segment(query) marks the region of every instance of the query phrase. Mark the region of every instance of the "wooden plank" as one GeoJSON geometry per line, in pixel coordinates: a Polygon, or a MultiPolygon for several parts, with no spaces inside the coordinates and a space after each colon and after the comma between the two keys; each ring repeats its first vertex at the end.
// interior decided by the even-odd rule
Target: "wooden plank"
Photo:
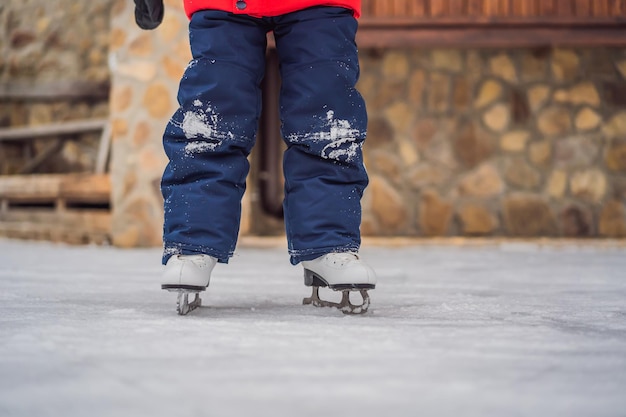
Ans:
{"type": "Polygon", "coordinates": [[[393,14],[397,16],[406,16],[407,11],[406,2],[403,0],[392,0],[393,4],[393,14]]]}
{"type": "Polygon", "coordinates": [[[101,210],[66,211],[61,213],[48,210],[18,210],[0,214],[0,236],[24,239],[34,239],[77,244],[95,243],[100,244],[111,243],[112,217],[109,212],[101,210]]]}
{"type": "Polygon", "coordinates": [[[575,14],[575,3],[571,0],[556,0],[556,14],[560,17],[567,16],[567,17],[576,15],[575,14]]]}
{"type": "Polygon", "coordinates": [[[542,16],[557,16],[557,7],[556,0],[541,0],[539,4],[540,4],[540,9],[539,11],[542,16]]]}
{"type": "Polygon", "coordinates": [[[107,163],[109,158],[110,150],[110,146],[112,138],[112,130],[111,123],[107,123],[104,129],[103,129],[99,144],[95,167],[95,174],[104,174],[106,171],[107,163]]]}
{"type": "Polygon", "coordinates": [[[0,128],[0,142],[5,141],[18,141],[28,139],[40,138],[97,131],[104,129],[109,120],[106,119],[91,119],[85,120],[62,122],[51,124],[35,126],[16,127],[6,128],[0,128]]]}
{"type": "Polygon", "coordinates": [[[110,175],[78,174],[43,174],[41,175],[12,175],[0,177],[0,198],[12,202],[55,202],[59,197],[72,202],[80,202],[96,204],[109,204],[111,197],[110,175]]]}
{"type": "Polygon", "coordinates": [[[59,188],[59,197],[64,199],[69,202],[100,203],[109,203],[111,199],[111,192],[112,188],[111,183],[110,176],[102,174],[98,175],[88,174],[67,174],[61,181],[59,188]]]}
{"type": "Polygon", "coordinates": [[[583,18],[592,16],[592,4],[591,4],[593,0],[573,0],[574,2],[575,16],[583,18]]]}
{"type": "Polygon", "coordinates": [[[467,0],[467,12],[468,16],[482,16],[482,0],[467,0]]]}
{"type": "Polygon", "coordinates": [[[409,28],[402,28],[382,30],[360,30],[357,34],[357,41],[361,48],[380,48],[395,47],[399,48],[418,47],[462,47],[493,48],[521,47],[570,46],[589,47],[593,46],[622,47],[626,46],[626,29],[617,27],[613,28],[598,28],[583,30],[564,27],[555,27],[551,28],[537,27],[522,32],[519,27],[473,27],[467,28],[449,27],[444,30],[425,26],[417,30],[409,28]]]}
{"type": "Polygon", "coordinates": [[[64,141],[59,139],[55,139],[51,142],[46,144],[46,146],[33,158],[28,160],[26,164],[19,169],[18,174],[27,174],[32,172],[38,167],[47,159],[53,154],[58,152],[62,147],[64,141]]]}
{"type": "Polygon", "coordinates": [[[609,12],[610,16],[617,17],[626,15],[626,0],[609,0],[609,12]]]}
{"type": "Polygon", "coordinates": [[[426,0],[413,0],[415,1],[410,1],[408,2],[409,6],[409,16],[413,17],[417,17],[419,18],[427,16],[426,0]]]}
{"type": "Polygon", "coordinates": [[[512,0],[501,0],[500,3],[498,12],[500,16],[510,16],[512,13],[512,8],[513,10],[511,3],[512,0]]]}
{"type": "Polygon", "coordinates": [[[519,16],[526,17],[535,17],[539,15],[539,11],[538,0],[526,0],[524,1],[517,1],[516,4],[519,4],[521,9],[519,16]]]}
{"type": "Polygon", "coordinates": [[[591,19],[576,17],[555,18],[551,17],[540,17],[528,18],[515,16],[494,18],[484,16],[478,17],[466,16],[416,18],[408,17],[392,17],[370,18],[364,17],[359,20],[359,30],[368,30],[372,28],[383,28],[387,29],[402,28],[410,28],[416,30],[427,28],[444,30],[451,27],[460,28],[481,28],[504,29],[509,28],[519,30],[533,30],[537,28],[545,29],[560,28],[568,28],[572,30],[591,30],[598,29],[623,30],[626,26],[626,18],[608,17],[591,19]]]}
{"type": "Polygon", "coordinates": [[[54,201],[59,194],[60,184],[60,174],[54,175],[43,175],[29,176],[12,175],[0,177],[0,197],[6,199],[17,201],[54,201]]]}
{"type": "Polygon", "coordinates": [[[53,100],[76,99],[107,99],[109,95],[110,86],[108,82],[95,82],[74,80],[76,81],[61,81],[32,83],[16,82],[10,82],[0,83],[0,99],[23,100],[53,100]]]}
{"type": "Polygon", "coordinates": [[[467,0],[449,0],[449,7],[448,5],[449,10],[448,12],[450,16],[466,16],[467,14],[467,0]]]}
{"type": "Polygon", "coordinates": [[[449,15],[448,11],[448,7],[447,0],[431,0],[430,3],[430,16],[435,17],[440,16],[444,16],[449,15]]]}
{"type": "Polygon", "coordinates": [[[608,0],[594,0],[592,3],[592,10],[593,16],[599,17],[603,17],[610,16],[609,9],[608,0]]]}

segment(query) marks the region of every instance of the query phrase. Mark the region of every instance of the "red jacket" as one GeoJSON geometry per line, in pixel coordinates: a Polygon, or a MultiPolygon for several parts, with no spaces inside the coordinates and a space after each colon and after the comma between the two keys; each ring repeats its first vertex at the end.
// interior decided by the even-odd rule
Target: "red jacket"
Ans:
{"type": "Polygon", "coordinates": [[[315,6],[338,6],[353,10],[354,16],[358,18],[360,15],[361,0],[184,0],[184,5],[186,13],[190,18],[195,11],[207,9],[221,10],[238,14],[244,14],[256,17],[267,17],[276,16],[315,6]]]}

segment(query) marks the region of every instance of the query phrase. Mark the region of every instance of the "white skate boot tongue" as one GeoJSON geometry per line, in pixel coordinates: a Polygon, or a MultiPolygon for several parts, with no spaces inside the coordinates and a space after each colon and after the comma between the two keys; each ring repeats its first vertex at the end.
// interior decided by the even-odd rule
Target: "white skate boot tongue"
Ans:
{"type": "Polygon", "coordinates": [[[344,264],[360,259],[356,253],[349,252],[344,253],[329,253],[326,257],[328,262],[335,264],[344,264]]]}
{"type": "Polygon", "coordinates": [[[178,255],[178,259],[182,261],[188,261],[193,263],[199,266],[203,266],[207,263],[206,262],[209,257],[208,255],[200,254],[196,255],[178,255]]]}

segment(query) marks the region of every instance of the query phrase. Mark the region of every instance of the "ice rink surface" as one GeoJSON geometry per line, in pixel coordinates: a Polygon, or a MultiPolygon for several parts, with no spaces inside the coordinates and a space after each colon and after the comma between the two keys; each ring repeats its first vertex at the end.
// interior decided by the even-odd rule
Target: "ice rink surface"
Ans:
{"type": "Polygon", "coordinates": [[[0,239],[0,416],[39,417],[286,416],[502,416],[626,416],[626,247],[617,245],[542,245],[534,243],[499,243],[491,245],[421,245],[391,248],[367,246],[360,252],[379,274],[379,286],[372,293],[371,311],[365,316],[346,316],[335,310],[301,306],[301,299],[311,293],[303,284],[301,267],[291,267],[284,247],[241,247],[228,265],[217,265],[209,290],[203,294],[203,307],[182,318],[175,313],[175,294],[160,290],[160,250],[124,250],[108,247],[79,247],[0,239]]]}

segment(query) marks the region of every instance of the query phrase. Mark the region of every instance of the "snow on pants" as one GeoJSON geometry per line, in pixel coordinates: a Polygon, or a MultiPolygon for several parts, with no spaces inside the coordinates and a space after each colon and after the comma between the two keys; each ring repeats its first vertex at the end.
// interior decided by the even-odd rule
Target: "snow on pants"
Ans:
{"type": "Polygon", "coordinates": [[[239,230],[242,198],[249,169],[248,156],[254,144],[261,107],[261,82],[264,70],[267,31],[274,31],[282,80],[280,107],[283,136],[287,144],[283,164],[285,179],[284,213],[286,230],[292,265],[331,252],[356,251],[360,245],[361,198],[368,181],[362,158],[362,145],[366,135],[367,116],[364,101],[355,88],[359,73],[357,50],[354,41],[357,23],[349,10],[333,7],[316,7],[272,18],[258,18],[208,10],[194,13],[190,23],[190,42],[193,58],[187,67],[180,83],[178,98],[180,106],[167,125],[164,135],[164,148],[169,160],[162,179],[162,191],[164,198],[164,263],[174,254],[208,254],[225,263],[234,252],[239,230]]]}

